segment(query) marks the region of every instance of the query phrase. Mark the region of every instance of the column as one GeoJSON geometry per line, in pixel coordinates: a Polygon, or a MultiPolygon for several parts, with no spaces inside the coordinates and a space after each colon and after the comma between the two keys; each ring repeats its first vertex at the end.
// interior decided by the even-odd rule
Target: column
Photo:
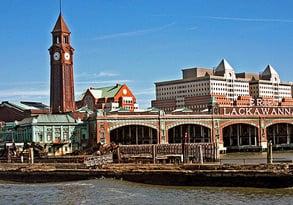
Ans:
{"type": "MultiPolygon", "coordinates": [[[[257,133],[257,128],[254,128],[254,133],[255,131],[254,136],[254,144],[256,147],[257,143],[257,135],[258,131],[257,133]]],[[[259,129],[260,129],[260,128],[259,127],[259,129]]]]}
{"type": "Polygon", "coordinates": [[[240,141],[239,143],[240,139],[239,133],[240,135],[239,130],[240,132],[239,127],[241,125],[237,124],[236,126],[237,134],[237,145],[239,148],[240,145],[240,141]]]}
{"type": "Polygon", "coordinates": [[[287,125],[286,128],[287,142],[287,144],[290,144],[290,140],[289,131],[289,124],[285,124],[287,125]]]}
{"type": "Polygon", "coordinates": [[[176,128],[177,127],[173,127],[172,129],[173,133],[173,142],[172,140],[173,144],[175,142],[176,128]]]}
{"type": "Polygon", "coordinates": [[[188,143],[190,143],[191,134],[190,125],[187,125],[187,129],[188,137],[189,141],[188,139],[188,143]]]}
{"type": "Polygon", "coordinates": [[[136,124],[135,128],[136,136],[136,144],[138,144],[138,126],[136,124]]]}
{"type": "Polygon", "coordinates": [[[195,142],[196,136],[195,129],[195,125],[192,126],[193,132],[193,144],[195,142]]]}
{"type": "Polygon", "coordinates": [[[229,138],[230,142],[229,146],[232,146],[233,142],[232,135],[233,137],[233,129],[231,128],[233,128],[231,124],[229,127],[229,132],[230,130],[229,134],[229,138]]]}
{"type": "Polygon", "coordinates": [[[149,128],[150,144],[153,144],[153,132],[152,128],[149,128]]]}
{"type": "Polygon", "coordinates": [[[203,142],[204,136],[203,128],[204,127],[200,126],[200,138],[201,142],[203,142]]]}
{"type": "Polygon", "coordinates": [[[122,141],[121,139],[122,144],[125,144],[125,127],[124,126],[120,127],[122,128],[122,141]]]}
{"type": "Polygon", "coordinates": [[[145,127],[142,127],[142,142],[144,145],[144,138],[145,140],[144,131],[145,127]]]}
{"type": "Polygon", "coordinates": [[[119,142],[120,138],[119,140],[119,128],[117,128],[115,132],[116,132],[116,136],[115,139],[116,143],[119,142]]]}
{"type": "Polygon", "coordinates": [[[183,133],[182,128],[183,125],[180,125],[180,129],[179,127],[180,131],[179,133],[181,134],[179,134],[181,141],[182,142],[184,134],[183,136],[182,131],[183,133]]]}
{"type": "Polygon", "coordinates": [[[251,131],[252,127],[249,126],[248,130],[249,144],[251,147],[251,131]]]}
{"type": "Polygon", "coordinates": [[[128,138],[129,142],[128,143],[132,144],[132,138],[131,133],[132,135],[131,130],[131,126],[128,126],[129,130],[128,129],[129,133],[129,140],[128,138]]]}

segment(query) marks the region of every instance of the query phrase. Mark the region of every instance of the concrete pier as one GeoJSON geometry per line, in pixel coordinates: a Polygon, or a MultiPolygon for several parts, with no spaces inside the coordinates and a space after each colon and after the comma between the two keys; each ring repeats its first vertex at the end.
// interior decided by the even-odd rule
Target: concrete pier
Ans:
{"type": "Polygon", "coordinates": [[[142,183],[164,185],[189,186],[202,186],[243,187],[260,187],[264,188],[289,187],[293,187],[293,165],[285,164],[251,165],[202,165],[198,164],[174,165],[158,165],[150,164],[146,165],[130,164],[113,164],[104,166],[102,169],[84,169],[82,165],[66,164],[56,166],[52,165],[38,164],[24,166],[23,164],[10,164],[7,166],[1,164],[0,169],[0,180],[4,180],[31,183],[38,183],[83,180],[103,177],[121,179],[129,181],[142,183]]]}

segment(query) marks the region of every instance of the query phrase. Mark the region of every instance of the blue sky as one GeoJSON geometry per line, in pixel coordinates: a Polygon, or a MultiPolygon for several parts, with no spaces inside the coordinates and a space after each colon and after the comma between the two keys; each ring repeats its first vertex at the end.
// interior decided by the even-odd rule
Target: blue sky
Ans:
{"type": "MultiPolygon", "coordinates": [[[[141,107],[150,107],[150,100],[154,98],[154,82],[181,78],[181,68],[196,66],[211,67],[216,66],[222,58],[226,58],[237,72],[245,71],[258,72],[262,71],[268,63],[274,66],[284,81],[293,81],[293,0],[287,0],[148,0],[63,0],[63,15],[72,33],[72,45],[76,50],[74,58],[75,80],[75,88],[77,96],[88,87],[97,87],[126,82],[135,94],[141,107]]],[[[51,31],[57,19],[59,12],[59,0],[0,0],[0,42],[1,48],[0,63],[0,101],[8,100],[12,101],[29,100],[49,102],[49,56],[48,49],[51,44],[51,31]]]]}

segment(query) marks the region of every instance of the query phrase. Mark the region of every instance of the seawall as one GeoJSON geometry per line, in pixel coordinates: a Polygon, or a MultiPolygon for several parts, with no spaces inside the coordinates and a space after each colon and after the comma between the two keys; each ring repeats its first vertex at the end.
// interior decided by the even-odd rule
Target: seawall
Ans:
{"type": "Polygon", "coordinates": [[[86,169],[73,165],[63,165],[63,168],[57,168],[52,165],[46,165],[43,164],[39,165],[27,166],[15,165],[3,168],[3,165],[0,165],[0,180],[4,180],[31,183],[40,183],[66,181],[84,180],[104,177],[109,178],[113,178],[142,183],[162,185],[191,186],[197,186],[250,187],[272,188],[293,187],[293,175],[292,171],[293,165],[285,164],[263,165],[239,165],[235,166],[215,165],[148,165],[126,164],[116,164],[104,166],[102,169],[86,169]]]}

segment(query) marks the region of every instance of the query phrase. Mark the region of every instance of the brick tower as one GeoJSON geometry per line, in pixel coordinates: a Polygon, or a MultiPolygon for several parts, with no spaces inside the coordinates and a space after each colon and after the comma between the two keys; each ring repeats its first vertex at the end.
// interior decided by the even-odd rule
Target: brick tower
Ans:
{"type": "Polygon", "coordinates": [[[50,105],[52,113],[62,113],[73,112],[75,109],[74,90],[73,67],[73,56],[74,50],[70,44],[70,32],[65,22],[63,17],[60,12],[60,14],[52,32],[52,45],[49,50],[50,56],[51,75],[50,78],[50,105]]]}

